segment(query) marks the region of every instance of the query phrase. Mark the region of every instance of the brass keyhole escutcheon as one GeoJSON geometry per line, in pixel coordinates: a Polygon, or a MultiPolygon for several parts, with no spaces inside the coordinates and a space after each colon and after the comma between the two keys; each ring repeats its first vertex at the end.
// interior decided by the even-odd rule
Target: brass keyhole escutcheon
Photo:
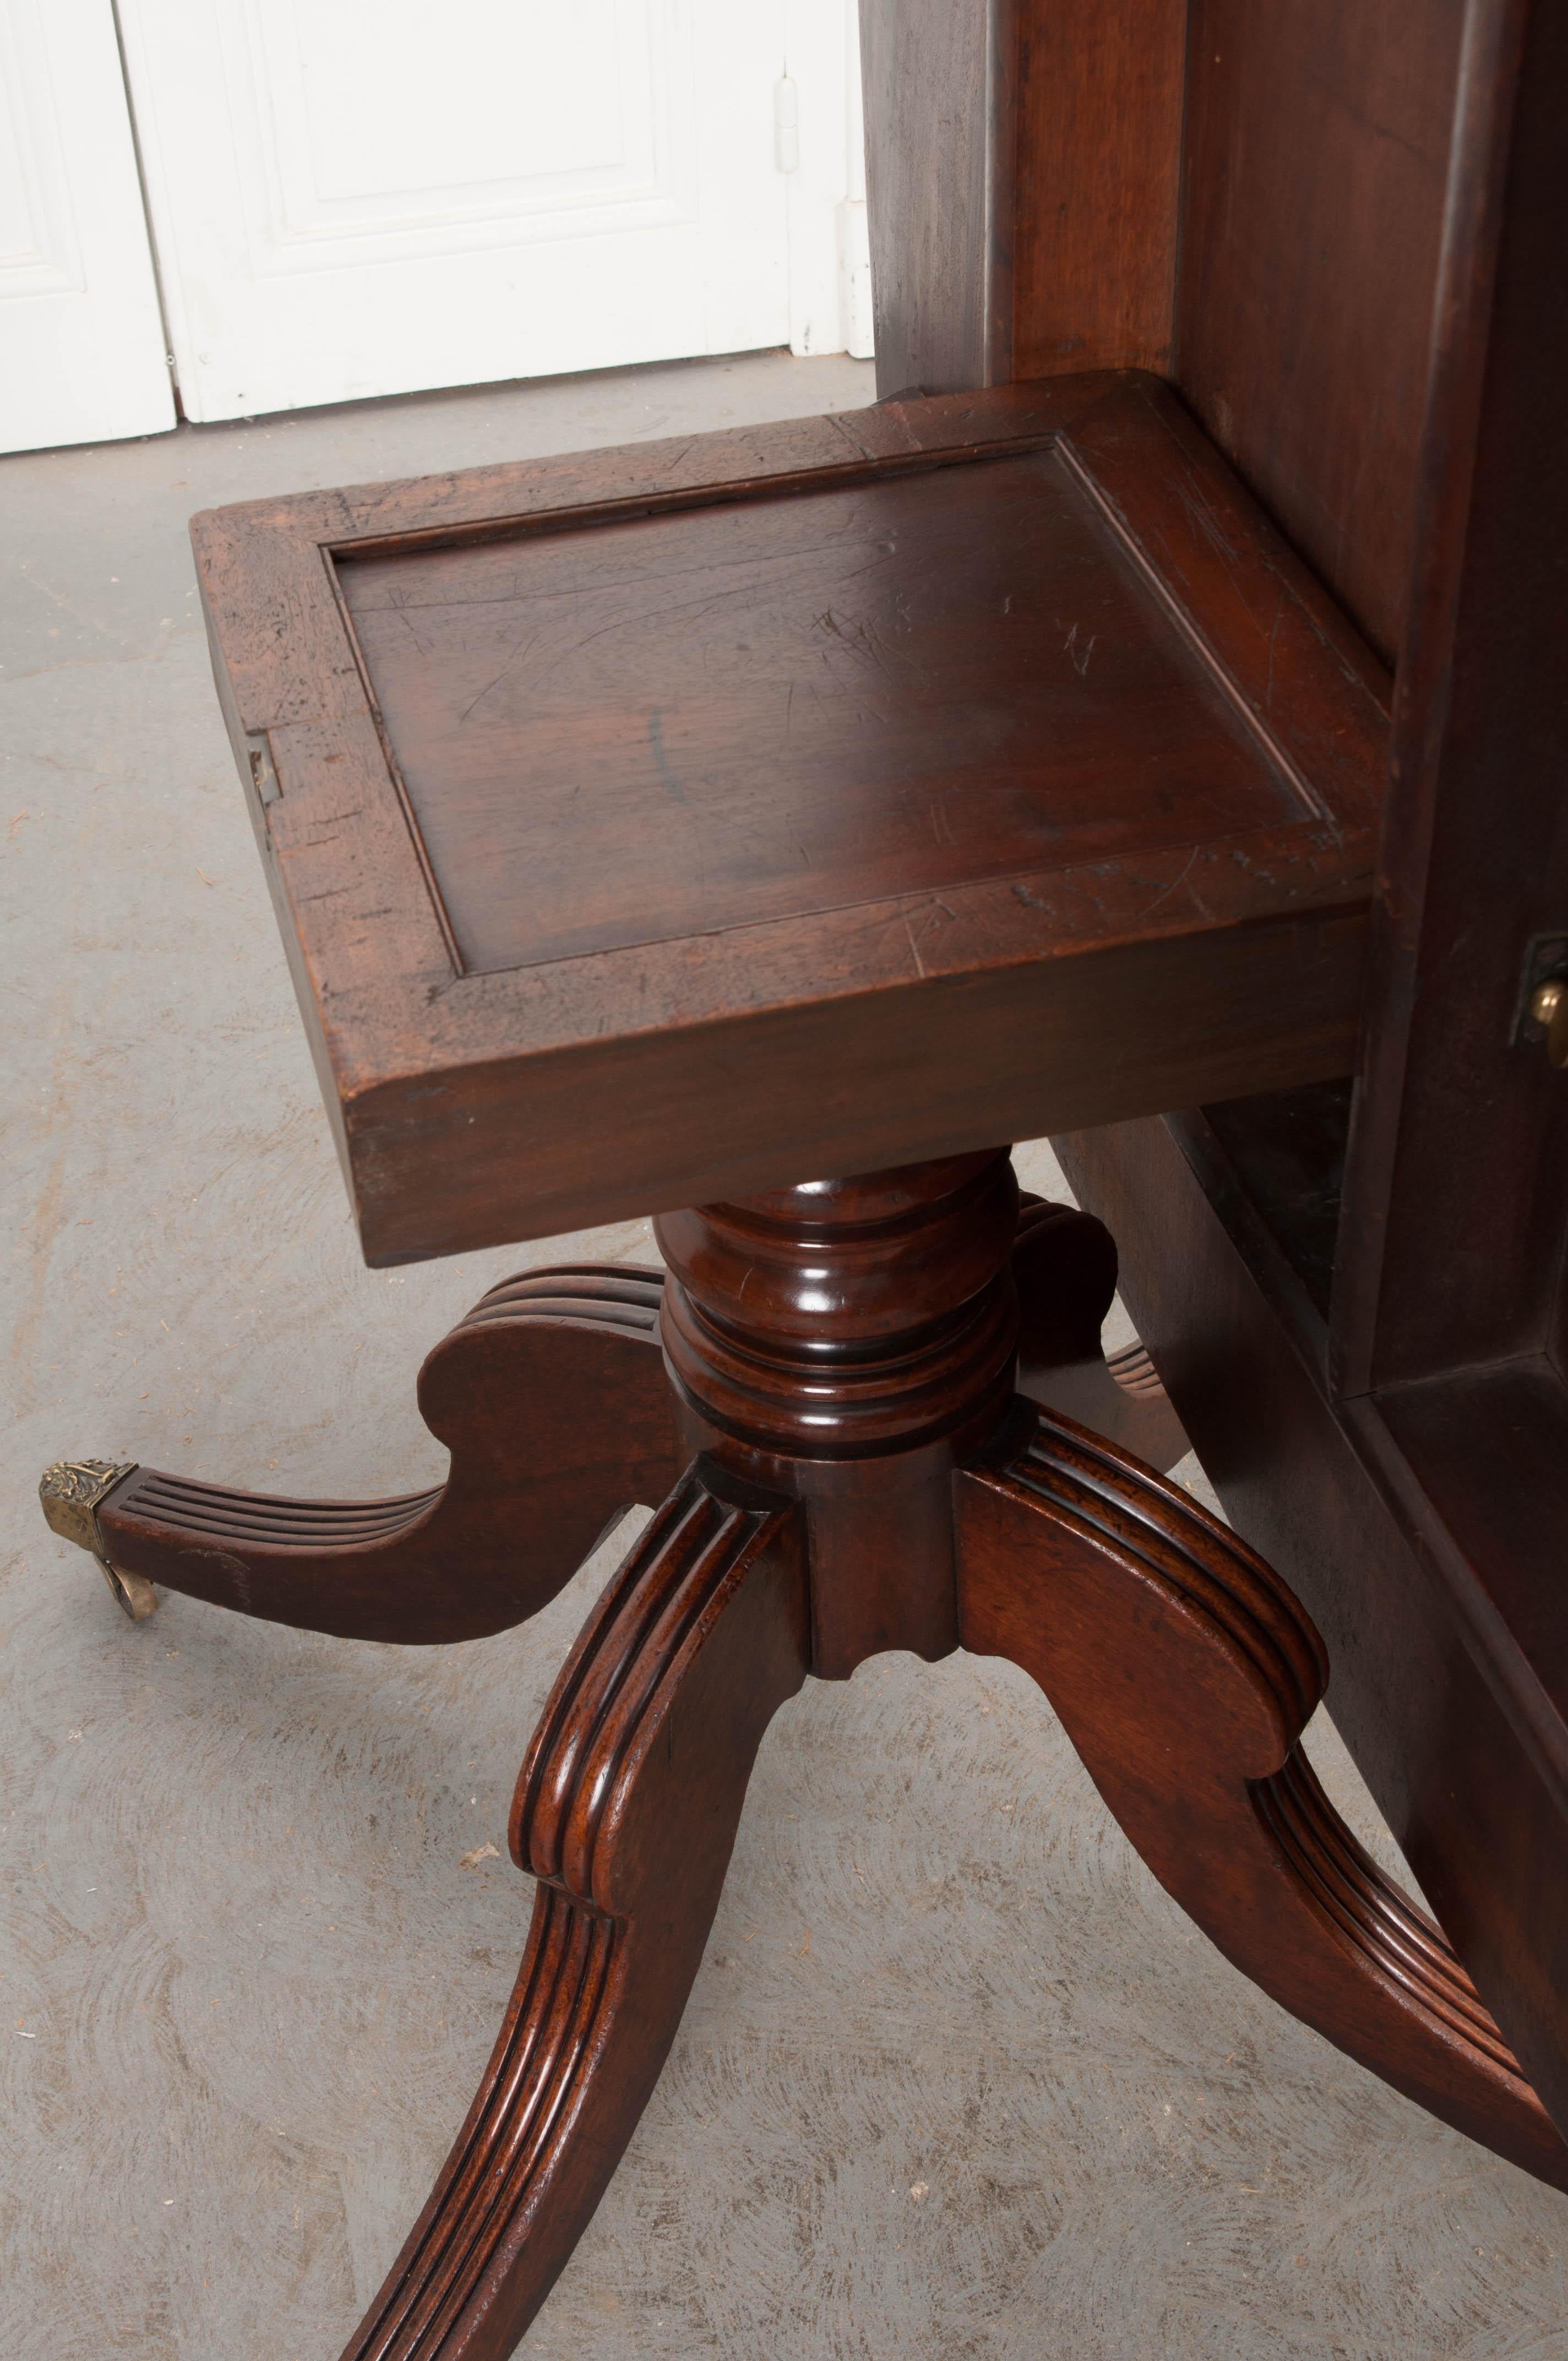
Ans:
{"type": "Polygon", "coordinates": [[[1568,978],[1553,976],[1538,984],[1531,995],[1529,1005],[1530,1017],[1546,1031],[1546,1050],[1551,1063],[1557,1068],[1568,1067],[1568,978]]]}

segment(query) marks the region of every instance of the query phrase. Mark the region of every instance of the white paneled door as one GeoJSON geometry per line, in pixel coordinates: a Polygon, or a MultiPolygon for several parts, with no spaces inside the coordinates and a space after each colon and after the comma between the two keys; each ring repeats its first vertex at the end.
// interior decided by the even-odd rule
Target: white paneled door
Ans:
{"type": "Polygon", "coordinates": [[[423,389],[792,343],[798,351],[842,349],[858,282],[852,0],[119,0],[119,16],[181,400],[189,417],[217,419],[423,389]]]}
{"type": "Polygon", "coordinates": [[[111,0],[0,0],[0,451],[142,434],[172,426],[175,414],[111,0]]]}

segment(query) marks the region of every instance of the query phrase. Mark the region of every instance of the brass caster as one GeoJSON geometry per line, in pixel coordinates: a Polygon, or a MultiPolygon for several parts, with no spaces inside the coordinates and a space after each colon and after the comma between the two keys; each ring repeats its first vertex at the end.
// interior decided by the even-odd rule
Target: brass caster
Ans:
{"type": "Polygon", "coordinates": [[[40,1478],[39,1496],[45,1519],[53,1532],[88,1552],[99,1566],[117,1604],[132,1621],[146,1620],[160,1603],[153,1584],[140,1575],[121,1572],[108,1560],[96,1516],[98,1506],[123,1479],[136,1471],[137,1463],[111,1463],[96,1459],[54,1462],[40,1478]]]}
{"type": "Polygon", "coordinates": [[[116,1602],[130,1620],[138,1622],[146,1620],[156,1611],[160,1602],[155,1586],[143,1576],[120,1571],[106,1558],[93,1553],[116,1602]]]}

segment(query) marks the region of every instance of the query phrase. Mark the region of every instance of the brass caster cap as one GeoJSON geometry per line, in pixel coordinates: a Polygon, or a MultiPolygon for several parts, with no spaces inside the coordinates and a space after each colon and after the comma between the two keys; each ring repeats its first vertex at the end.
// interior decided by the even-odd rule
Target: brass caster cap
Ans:
{"type": "Polygon", "coordinates": [[[137,1574],[120,1571],[103,1556],[93,1553],[97,1564],[116,1602],[129,1620],[137,1622],[147,1620],[156,1611],[160,1602],[156,1588],[150,1581],[137,1574]]]}
{"type": "Polygon", "coordinates": [[[114,1463],[93,1458],[55,1462],[46,1469],[39,1482],[39,1499],[46,1521],[56,1533],[98,1556],[103,1554],[103,1543],[95,1517],[98,1505],[117,1484],[136,1470],[137,1463],[114,1463]]]}
{"type": "Polygon", "coordinates": [[[106,1556],[96,1512],[99,1505],[122,1480],[135,1472],[137,1463],[113,1463],[98,1459],[54,1462],[45,1472],[39,1482],[40,1505],[51,1531],[92,1554],[121,1609],[134,1621],[146,1620],[160,1603],[153,1584],[144,1576],[117,1569],[106,1556]]]}

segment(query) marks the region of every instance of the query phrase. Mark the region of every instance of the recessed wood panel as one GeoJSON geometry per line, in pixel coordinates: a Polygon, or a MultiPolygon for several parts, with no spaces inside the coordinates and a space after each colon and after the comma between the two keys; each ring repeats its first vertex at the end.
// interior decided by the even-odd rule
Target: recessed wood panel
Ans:
{"type": "Polygon", "coordinates": [[[1426,393],[1433,301],[1463,12],[1461,0],[1191,0],[1175,376],[1212,434],[1386,655],[1397,650],[1411,560],[1417,448],[1426,393]]]}
{"type": "Polygon", "coordinates": [[[340,577],[382,719],[457,947],[471,973],[836,909],[892,893],[925,893],[1273,826],[1310,814],[1056,452],[1045,450],[760,502],[340,562],[340,577]]]}
{"type": "Polygon", "coordinates": [[[388,1263],[923,1158],[1345,1072],[1352,1062],[1387,730],[1386,681],[1342,619],[1242,494],[1181,404],[1151,377],[1091,373],[813,420],[217,511],[194,525],[224,700],[369,1258],[388,1263]]]}

